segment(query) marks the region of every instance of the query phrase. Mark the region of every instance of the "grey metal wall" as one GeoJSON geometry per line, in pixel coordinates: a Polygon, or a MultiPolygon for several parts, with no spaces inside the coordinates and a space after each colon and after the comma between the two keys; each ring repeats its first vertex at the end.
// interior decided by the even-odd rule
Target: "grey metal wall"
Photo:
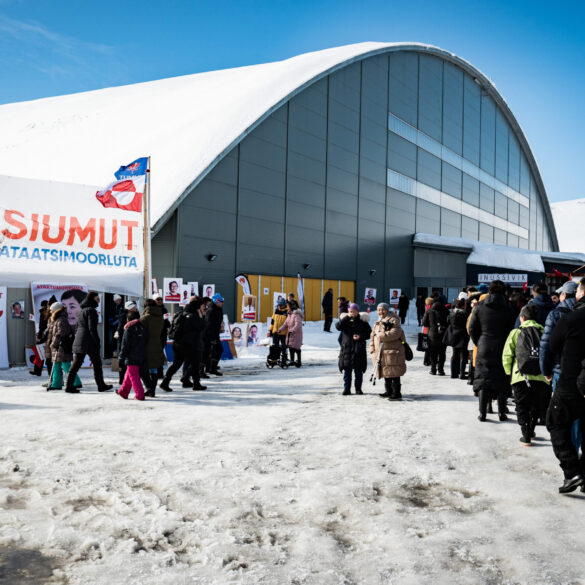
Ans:
{"type": "Polygon", "coordinates": [[[28,320],[29,314],[33,312],[31,302],[31,288],[7,288],[7,295],[6,303],[7,311],[7,326],[8,356],[10,365],[21,365],[25,364],[25,345],[30,345],[34,344],[35,334],[34,323],[28,320]],[[20,300],[24,300],[25,306],[25,319],[15,319],[11,318],[11,308],[13,303],[20,300]]]}
{"type": "Polygon", "coordinates": [[[261,123],[188,195],[177,211],[175,224],[168,223],[154,239],[153,256],[156,277],[171,276],[215,283],[232,310],[236,287],[233,277],[238,272],[294,276],[298,271],[308,277],[356,281],[357,295],[366,287],[377,287],[382,298],[390,287],[400,287],[413,294],[415,281],[412,236],[415,232],[470,238],[528,248],[545,249],[551,245],[536,184],[518,142],[492,98],[483,93],[471,77],[456,66],[430,54],[404,51],[369,58],[352,64],[309,86],[261,123]],[[407,189],[388,186],[391,171],[421,186],[449,196],[529,231],[526,239],[457,212],[407,189]],[[530,208],[523,206],[452,164],[436,150],[446,146],[452,157],[459,157],[530,200],[530,208]],[[214,263],[207,260],[208,253],[218,256],[214,263]],[[392,118],[403,133],[390,126],[392,118]]]}

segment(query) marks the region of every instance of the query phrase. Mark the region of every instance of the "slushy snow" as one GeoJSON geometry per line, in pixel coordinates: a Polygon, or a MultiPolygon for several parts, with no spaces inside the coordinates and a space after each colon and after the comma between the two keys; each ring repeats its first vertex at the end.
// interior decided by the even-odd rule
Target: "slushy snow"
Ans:
{"type": "MultiPolygon", "coordinates": [[[[90,371],[82,371],[84,388],[79,396],[47,391],[23,368],[0,373],[0,583],[103,585],[269,584],[273,585],[410,584],[441,583],[555,585],[584,583],[583,524],[585,497],[578,492],[562,497],[556,491],[563,479],[544,427],[536,427],[537,439],[529,449],[520,445],[515,415],[503,424],[492,414],[488,423],[477,422],[477,402],[465,381],[429,376],[418,351],[403,380],[403,402],[395,403],[377,397],[384,385],[364,383],[365,396],[341,396],[342,380],[337,367],[337,333],[323,333],[321,323],[305,324],[302,368],[268,370],[264,364],[267,348],[247,351],[247,357],[222,363],[223,378],[210,380],[206,392],[194,392],[174,383],[172,394],[157,390],[157,398],[141,403],[97,391],[90,371]]],[[[408,324],[406,330],[414,347],[417,327],[408,324]]],[[[118,376],[106,370],[106,380],[114,382],[118,376]]]]}

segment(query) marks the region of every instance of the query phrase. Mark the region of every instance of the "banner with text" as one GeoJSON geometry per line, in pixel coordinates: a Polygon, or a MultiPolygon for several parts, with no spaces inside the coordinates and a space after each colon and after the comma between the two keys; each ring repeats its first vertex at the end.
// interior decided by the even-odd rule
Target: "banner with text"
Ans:
{"type": "Polygon", "coordinates": [[[31,281],[75,280],[83,282],[91,289],[134,295],[142,294],[144,262],[143,227],[142,214],[116,208],[104,208],[95,198],[96,187],[73,184],[0,176],[0,270],[4,285],[14,287],[30,286],[31,281]]]}

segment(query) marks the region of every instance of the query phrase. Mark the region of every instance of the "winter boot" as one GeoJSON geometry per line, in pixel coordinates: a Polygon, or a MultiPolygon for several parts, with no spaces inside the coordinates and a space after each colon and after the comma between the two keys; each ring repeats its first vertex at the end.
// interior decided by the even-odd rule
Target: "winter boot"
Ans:
{"type": "Polygon", "coordinates": [[[223,374],[219,371],[217,367],[218,365],[218,360],[214,359],[210,360],[210,367],[208,371],[208,373],[213,374],[217,376],[222,376],[223,374]]]}
{"type": "Polygon", "coordinates": [[[350,389],[346,388],[345,387],[342,393],[342,395],[350,395],[351,393],[350,389]]]}
{"type": "Polygon", "coordinates": [[[453,358],[450,361],[450,377],[453,379],[458,378],[460,373],[460,361],[453,358]]]}
{"type": "Polygon", "coordinates": [[[172,388],[171,389],[169,385],[171,380],[166,378],[168,377],[164,377],[162,381],[159,386],[162,389],[166,392],[171,392],[173,391],[172,388]]]}
{"type": "Polygon", "coordinates": [[[401,389],[401,385],[400,378],[394,378],[396,379],[392,379],[392,394],[389,399],[389,400],[394,401],[398,401],[402,400],[401,389]]]}
{"type": "Polygon", "coordinates": [[[199,376],[201,380],[201,378],[209,379],[210,377],[205,372],[205,364],[201,363],[200,366],[200,372],[199,376]]]}
{"type": "Polygon", "coordinates": [[[462,360],[461,359],[460,366],[460,371],[459,378],[463,380],[467,379],[466,368],[467,362],[462,360]]]}
{"type": "Polygon", "coordinates": [[[193,387],[193,383],[191,382],[189,378],[183,377],[180,379],[183,388],[191,388],[193,387]]]}
{"type": "Polygon", "coordinates": [[[144,396],[151,397],[155,397],[155,392],[158,380],[157,373],[150,373],[144,376],[147,383],[147,389],[144,396]]]}
{"type": "Polygon", "coordinates": [[[297,359],[295,363],[295,365],[298,369],[299,368],[302,366],[301,359],[301,350],[299,349],[300,350],[296,350],[296,353],[297,359]]]}
{"type": "Polygon", "coordinates": [[[384,378],[385,389],[385,393],[379,394],[380,397],[385,398],[389,398],[391,397],[393,392],[392,387],[392,380],[389,378],[384,378]]]}

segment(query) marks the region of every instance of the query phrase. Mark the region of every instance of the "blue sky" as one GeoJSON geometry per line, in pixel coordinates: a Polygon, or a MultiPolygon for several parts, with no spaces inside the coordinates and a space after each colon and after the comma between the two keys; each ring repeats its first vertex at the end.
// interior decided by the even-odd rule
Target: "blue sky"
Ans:
{"type": "Polygon", "coordinates": [[[585,197],[585,188],[576,169],[583,168],[585,71],[585,2],[472,1],[330,1],[172,0],[144,2],[103,0],[98,3],[83,3],[66,0],[0,0],[0,104],[237,66],[279,60],[305,52],[362,41],[416,41],[436,45],[466,59],[490,77],[508,103],[523,128],[539,164],[551,202],[585,197]]]}

